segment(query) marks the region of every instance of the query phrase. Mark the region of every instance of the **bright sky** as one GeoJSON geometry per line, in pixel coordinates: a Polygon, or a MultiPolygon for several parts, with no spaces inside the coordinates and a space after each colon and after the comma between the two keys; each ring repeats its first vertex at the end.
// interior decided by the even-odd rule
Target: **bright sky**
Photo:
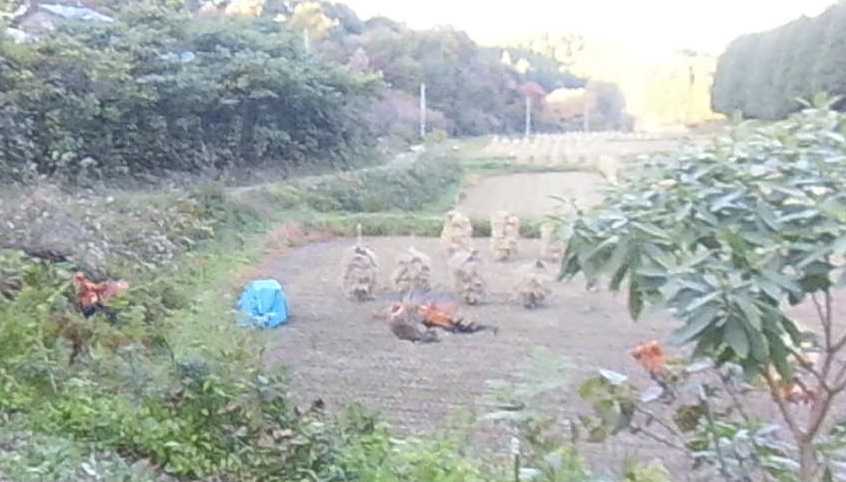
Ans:
{"type": "Polygon", "coordinates": [[[343,0],[364,18],[382,15],[404,22],[413,28],[427,28],[438,25],[451,25],[468,32],[479,42],[488,43],[522,34],[546,32],[557,33],[575,32],[610,40],[624,40],[630,44],[634,41],[646,47],[692,48],[708,50],[718,53],[727,43],[740,34],[774,28],[802,15],[816,16],[836,0],[540,0],[499,1],[494,0],[343,0]]]}

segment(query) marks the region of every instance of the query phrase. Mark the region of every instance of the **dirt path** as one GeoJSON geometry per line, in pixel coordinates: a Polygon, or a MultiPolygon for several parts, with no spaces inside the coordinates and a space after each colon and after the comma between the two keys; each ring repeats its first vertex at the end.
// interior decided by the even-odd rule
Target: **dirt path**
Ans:
{"type": "Polygon", "coordinates": [[[539,218],[550,213],[562,203],[551,196],[577,199],[580,204],[587,207],[599,203],[602,199],[602,189],[607,183],[599,174],[580,172],[560,172],[556,173],[540,173],[518,174],[488,177],[465,189],[465,198],[459,203],[458,210],[467,215],[484,219],[497,210],[507,210],[522,218],[539,218]]]}

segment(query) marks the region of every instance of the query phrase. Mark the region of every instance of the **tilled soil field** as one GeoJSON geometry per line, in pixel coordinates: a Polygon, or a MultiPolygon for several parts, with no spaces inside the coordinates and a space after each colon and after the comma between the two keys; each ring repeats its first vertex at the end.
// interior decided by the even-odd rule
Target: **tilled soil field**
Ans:
{"type": "MultiPolygon", "coordinates": [[[[446,258],[437,239],[371,238],[365,241],[377,254],[381,264],[382,289],[378,300],[362,304],[346,300],[340,287],[341,259],[354,240],[319,241],[264,261],[255,274],[279,279],[290,298],[293,317],[289,325],[270,333],[268,363],[289,367],[294,398],[305,404],[320,397],[335,412],[353,401],[378,411],[402,434],[422,435],[445,426],[458,413],[482,414],[492,409],[482,402],[488,380],[518,378],[525,370],[534,350],[541,349],[569,361],[568,386],[545,400],[542,409],[565,419],[589,412],[575,393],[579,383],[602,367],[630,375],[633,379],[647,382],[642,371],[628,354],[632,347],[647,340],[664,340],[676,324],[665,313],[654,313],[635,323],[629,318],[625,296],[604,291],[588,292],[581,280],[551,283],[553,296],[546,307],[531,311],[510,300],[520,272],[539,255],[539,241],[522,240],[518,259],[501,264],[490,260],[488,239],[474,240],[486,259],[483,271],[491,294],[485,305],[461,308],[465,318],[499,327],[498,334],[486,332],[469,335],[443,335],[441,343],[420,345],[398,340],[390,333],[385,320],[374,318],[374,313],[385,310],[399,296],[389,290],[389,279],[398,256],[412,246],[432,256],[434,291],[450,291],[446,258]]],[[[590,175],[558,174],[510,176],[485,180],[476,191],[472,191],[461,208],[476,216],[504,208],[537,218],[547,196],[563,186],[590,203],[598,201],[590,175]],[[526,205],[526,214],[512,207],[526,205]]],[[[683,481],[686,465],[663,447],[624,437],[601,446],[585,446],[584,451],[597,469],[619,468],[627,455],[643,460],[659,458],[683,481]]],[[[482,425],[479,438],[482,448],[505,451],[509,437],[503,430],[482,425]]],[[[806,320],[807,328],[816,328],[813,305],[807,304],[794,310],[799,320],[806,320]]],[[[778,414],[770,403],[754,403],[756,412],[778,421],[778,414]]],[[[846,307],[846,296],[839,295],[840,307],[846,307]]],[[[550,276],[554,276],[558,266],[550,266],[550,276]]],[[[840,329],[846,329],[846,322],[840,321],[840,329]]]]}
{"type": "MultiPolygon", "coordinates": [[[[449,291],[446,263],[436,239],[379,238],[366,240],[380,257],[385,288],[379,300],[361,304],[345,300],[339,285],[340,261],[351,240],[321,242],[297,249],[262,266],[261,272],[281,280],[290,298],[293,317],[290,324],[272,332],[267,362],[289,367],[292,392],[299,403],[307,404],[320,397],[333,412],[356,401],[381,413],[400,433],[419,436],[444,427],[457,414],[468,413],[483,414],[492,409],[482,402],[487,380],[518,378],[527,368],[533,350],[541,349],[570,361],[572,368],[566,375],[568,386],[545,400],[543,409],[567,419],[589,412],[575,393],[579,383],[602,367],[618,371],[646,384],[645,376],[629,355],[630,348],[645,341],[665,338],[676,324],[666,315],[658,312],[634,323],[627,312],[625,296],[604,291],[587,292],[582,280],[552,283],[553,297],[547,307],[530,311],[509,300],[520,269],[531,261],[539,248],[538,242],[526,240],[522,243],[523,254],[514,262],[500,263],[487,261],[484,268],[492,295],[485,305],[461,308],[466,318],[499,327],[499,334],[484,332],[468,335],[443,335],[440,344],[414,344],[394,338],[384,320],[374,318],[374,312],[387,308],[395,297],[386,287],[396,257],[411,245],[433,256],[433,279],[437,291],[449,291]]],[[[659,458],[681,477],[685,461],[672,459],[676,454],[642,439],[623,437],[601,446],[590,445],[582,448],[596,468],[619,467],[628,455],[647,460],[659,458]]],[[[483,447],[501,452],[507,448],[508,435],[503,431],[484,425],[480,431],[483,447]]],[[[776,409],[768,403],[755,403],[757,412],[778,421],[776,409]]],[[[794,310],[799,320],[814,320],[813,306],[806,304],[794,310]]],[[[487,240],[475,240],[482,253],[488,252],[487,240]]],[[[846,296],[839,297],[846,307],[846,296]]]]}
{"type": "MultiPolygon", "coordinates": [[[[499,334],[485,332],[469,335],[444,335],[440,343],[419,345],[397,340],[390,332],[384,320],[374,318],[374,312],[388,308],[393,295],[386,289],[380,300],[362,304],[345,300],[339,287],[340,261],[353,240],[315,243],[268,262],[261,270],[283,282],[294,314],[290,324],[272,333],[269,361],[289,367],[293,392],[302,404],[321,397],[334,410],[355,401],[380,412],[405,434],[423,434],[442,427],[456,412],[484,413],[487,408],[480,402],[489,379],[513,379],[525,371],[532,351],[540,348],[569,360],[573,367],[567,377],[572,385],[547,401],[549,409],[571,417],[583,409],[574,390],[578,382],[601,366],[642,377],[627,351],[640,342],[665,336],[672,326],[659,315],[634,324],[629,318],[624,296],[602,292],[586,292],[583,281],[551,284],[554,294],[548,306],[530,311],[509,300],[520,269],[531,261],[540,247],[536,241],[523,241],[520,259],[505,263],[485,262],[486,273],[491,295],[486,305],[461,309],[466,318],[499,327],[499,334]]],[[[412,245],[432,256],[435,291],[449,291],[446,262],[436,239],[380,238],[366,240],[380,258],[386,288],[396,256],[412,245]]],[[[654,448],[629,445],[615,448],[636,453],[654,448]]],[[[483,253],[487,253],[487,240],[475,240],[483,253]]],[[[506,440],[492,440],[499,447],[506,440]]]]}

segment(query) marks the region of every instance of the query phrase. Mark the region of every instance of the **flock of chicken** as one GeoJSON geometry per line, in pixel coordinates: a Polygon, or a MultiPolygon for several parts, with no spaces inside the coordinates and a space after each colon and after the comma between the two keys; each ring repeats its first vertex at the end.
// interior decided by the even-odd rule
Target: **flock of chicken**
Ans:
{"type": "MultiPolygon", "coordinates": [[[[400,255],[390,278],[393,291],[402,295],[401,301],[392,304],[388,310],[377,313],[377,317],[387,319],[392,333],[400,339],[415,342],[438,342],[437,329],[458,333],[470,333],[486,330],[496,331],[497,329],[466,320],[458,314],[460,301],[472,306],[484,301],[487,294],[487,286],[481,270],[482,263],[479,251],[472,246],[473,228],[469,218],[454,210],[447,213],[441,235],[441,244],[447,258],[454,294],[439,294],[432,291],[432,257],[412,247],[400,255]]],[[[563,243],[556,239],[554,225],[544,225],[541,229],[541,256],[522,272],[514,289],[514,298],[529,310],[543,305],[550,294],[546,260],[558,261],[563,253],[563,243]]],[[[381,271],[376,253],[365,244],[359,225],[357,242],[346,254],[342,264],[341,283],[346,297],[354,301],[363,302],[375,299],[381,271]]],[[[505,211],[491,215],[491,252],[495,261],[506,261],[517,256],[520,233],[520,219],[505,211]]]]}

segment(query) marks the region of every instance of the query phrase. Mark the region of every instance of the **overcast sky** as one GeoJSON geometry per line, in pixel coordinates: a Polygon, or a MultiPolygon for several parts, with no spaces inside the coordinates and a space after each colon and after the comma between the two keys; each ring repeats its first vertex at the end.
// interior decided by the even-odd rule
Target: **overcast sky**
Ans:
{"type": "Polygon", "coordinates": [[[531,0],[507,1],[485,0],[343,0],[352,7],[364,18],[382,15],[404,22],[413,28],[427,28],[438,25],[451,25],[469,32],[478,42],[487,43],[521,34],[543,32],[576,32],[612,40],[635,41],[648,48],[692,48],[719,51],[730,41],[740,34],[773,28],[802,15],[815,16],[836,0],[531,0]]]}

